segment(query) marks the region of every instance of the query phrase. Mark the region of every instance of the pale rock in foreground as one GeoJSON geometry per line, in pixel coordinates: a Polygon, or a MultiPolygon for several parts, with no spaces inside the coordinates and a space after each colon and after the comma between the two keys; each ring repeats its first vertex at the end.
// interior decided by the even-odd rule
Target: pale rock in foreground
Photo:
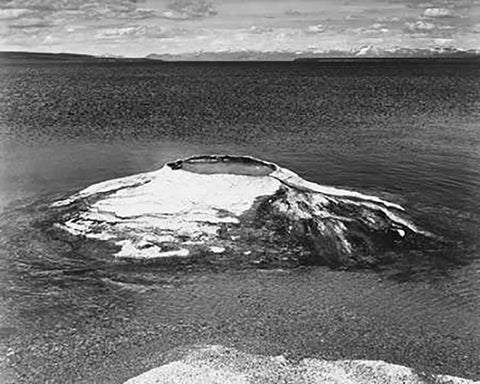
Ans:
{"type": "Polygon", "coordinates": [[[432,237],[418,228],[406,216],[401,206],[376,197],[357,192],[320,185],[304,180],[294,173],[275,164],[248,157],[230,156],[198,156],[169,163],[157,171],[132,176],[93,185],[64,200],[54,203],[51,208],[59,212],[56,226],[81,239],[109,241],[120,248],[115,256],[142,259],[194,256],[200,254],[246,255],[252,253],[252,258],[267,254],[280,255],[298,258],[314,258],[323,263],[338,265],[376,264],[383,253],[396,249],[415,248],[432,237]]]}
{"type": "Polygon", "coordinates": [[[469,384],[474,381],[445,375],[420,375],[411,369],[406,367],[379,361],[350,360],[332,361],[313,359],[305,359],[297,363],[290,362],[282,356],[273,357],[249,354],[220,346],[206,346],[193,351],[182,358],[146,372],[129,380],[124,384],[152,384],[156,383],[169,384],[273,384],[281,383],[306,384],[469,384]]]}

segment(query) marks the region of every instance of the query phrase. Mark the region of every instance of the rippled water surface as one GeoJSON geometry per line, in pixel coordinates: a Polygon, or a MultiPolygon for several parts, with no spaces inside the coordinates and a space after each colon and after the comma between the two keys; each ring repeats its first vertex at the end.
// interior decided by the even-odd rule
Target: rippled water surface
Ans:
{"type": "Polygon", "coordinates": [[[398,65],[394,63],[277,64],[123,63],[9,63],[0,66],[0,221],[1,315],[0,339],[4,382],[120,382],[159,363],[163,352],[173,347],[197,343],[221,343],[254,353],[281,354],[297,357],[380,359],[424,370],[480,379],[480,264],[478,251],[480,220],[480,68],[470,63],[447,64],[429,62],[398,65]],[[156,169],[171,160],[199,153],[250,154],[279,164],[314,182],[368,192],[402,204],[418,224],[459,244],[454,254],[435,263],[425,263],[419,254],[408,265],[376,271],[336,271],[320,266],[290,269],[228,268],[187,261],[181,265],[107,261],[96,249],[78,249],[49,237],[44,220],[49,203],[98,181],[156,169]]]}

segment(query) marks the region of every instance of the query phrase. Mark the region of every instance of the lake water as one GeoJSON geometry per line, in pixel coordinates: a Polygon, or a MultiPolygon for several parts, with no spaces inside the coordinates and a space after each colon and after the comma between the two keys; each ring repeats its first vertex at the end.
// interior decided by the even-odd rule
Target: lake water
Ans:
{"type": "Polygon", "coordinates": [[[429,61],[412,63],[182,63],[3,63],[0,69],[0,237],[2,382],[120,382],[160,363],[166,350],[195,343],[220,343],[250,352],[297,357],[380,359],[424,370],[480,380],[480,231],[480,67],[472,62],[443,63],[429,61]],[[137,263],[108,263],[93,251],[89,254],[52,240],[41,223],[49,203],[96,182],[160,168],[167,161],[199,153],[247,154],[277,163],[316,183],[337,186],[377,195],[402,204],[417,224],[458,244],[451,257],[426,263],[421,254],[408,265],[380,270],[335,271],[323,266],[307,266],[293,269],[213,268],[186,263],[181,267],[137,263]]]}

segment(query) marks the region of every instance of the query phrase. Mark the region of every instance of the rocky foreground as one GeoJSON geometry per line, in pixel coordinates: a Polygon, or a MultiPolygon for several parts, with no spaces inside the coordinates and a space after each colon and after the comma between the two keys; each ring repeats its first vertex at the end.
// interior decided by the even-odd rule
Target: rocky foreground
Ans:
{"type": "Polygon", "coordinates": [[[410,220],[401,206],[376,197],[352,191],[325,186],[306,181],[291,171],[271,163],[248,157],[228,156],[197,156],[169,163],[159,170],[96,184],[64,200],[54,203],[51,208],[56,214],[56,227],[72,235],[71,241],[80,240],[104,241],[116,246],[116,257],[149,259],[219,255],[256,262],[279,258],[337,266],[368,266],[386,262],[397,257],[396,251],[414,250],[434,246],[436,239],[430,234],[420,229],[410,220]]]}
{"type": "Polygon", "coordinates": [[[303,384],[429,384],[468,384],[474,381],[444,375],[429,375],[416,372],[409,368],[380,361],[348,360],[332,361],[313,359],[304,359],[296,363],[288,360],[282,356],[273,357],[249,354],[220,346],[205,346],[189,352],[184,357],[151,370],[129,380],[124,384],[152,384],[156,383],[171,384],[274,384],[282,383],[303,384]]]}

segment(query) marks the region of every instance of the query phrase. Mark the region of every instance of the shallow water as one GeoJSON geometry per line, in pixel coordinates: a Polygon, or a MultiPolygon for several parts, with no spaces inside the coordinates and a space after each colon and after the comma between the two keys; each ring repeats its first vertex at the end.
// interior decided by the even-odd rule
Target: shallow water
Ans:
{"type": "Polygon", "coordinates": [[[2,362],[6,381],[48,380],[118,382],[153,366],[162,358],[157,353],[189,343],[219,343],[235,346],[250,352],[312,357],[381,359],[425,370],[479,379],[480,313],[478,239],[479,218],[480,162],[480,70],[468,64],[409,64],[401,68],[387,64],[294,65],[290,64],[39,64],[3,66],[0,70],[2,144],[0,167],[2,310],[0,337],[7,356],[2,362]],[[59,242],[52,242],[38,222],[49,203],[96,182],[160,168],[165,162],[200,153],[246,154],[272,161],[318,183],[363,191],[401,203],[420,226],[458,242],[462,253],[449,263],[423,264],[421,256],[405,269],[379,271],[333,271],[321,266],[289,270],[232,270],[186,262],[180,266],[107,262],[93,249],[71,249],[59,242]]]}

